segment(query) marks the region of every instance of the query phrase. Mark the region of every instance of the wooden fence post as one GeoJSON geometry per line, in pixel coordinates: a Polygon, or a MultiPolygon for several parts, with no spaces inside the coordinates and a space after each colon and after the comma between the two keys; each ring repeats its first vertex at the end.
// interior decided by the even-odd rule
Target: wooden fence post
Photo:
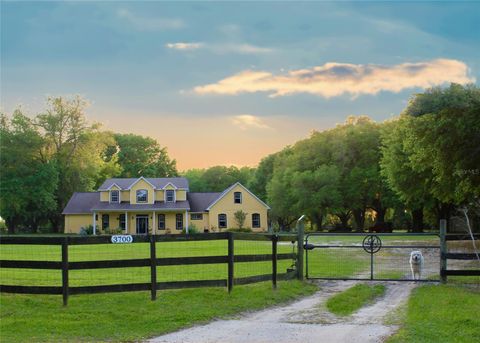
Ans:
{"type": "Polygon", "coordinates": [[[156,266],[157,268],[156,255],[156,243],[155,236],[151,234],[150,239],[150,256],[151,278],[151,301],[156,300],[157,286],[157,273],[156,266]]]}
{"type": "Polygon", "coordinates": [[[445,219],[441,219],[440,222],[440,272],[441,280],[442,284],[447,282],[447,277],[446,273],[447,267],[447,259],[446,257],[447,251],[446,234],[447,222],[445,219]]]}
{"type": "Polygon", "coordinates": [[[304,276],[303,277],[304,263],[304,223],[303,221],[306,215],[302,215],[297,221],[297,242],[298,246],[297,251],[298,249],[297,264],[297,277],[299,280],[303,280],[304,276]]]}
{"type": "Polygon", "coordinates": [[[273,234],[272,239],[272,285],[275,290],[277,287],[277,248],[278,236],[273,234]]]}
{"type": "Polygon", "coordinates": [[[62,252],[62,286],[63,304],[65,307],[68,303],[69,291],[69,275],[68,254],[68,250],[69,238],[65,237],[62,243],[62,248],[61,246],[62,252]]]}
{"type": "Polygon", "coordinates": [[[234,282],[234,233],[230,232],[228,234],[228,275],[227,286],[229,294],[232,291],[234,282]]]}

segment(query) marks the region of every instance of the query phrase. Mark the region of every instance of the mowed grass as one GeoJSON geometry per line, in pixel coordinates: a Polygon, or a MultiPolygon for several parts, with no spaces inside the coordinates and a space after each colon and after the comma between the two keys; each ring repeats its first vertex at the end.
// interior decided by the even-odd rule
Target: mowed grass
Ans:
{"type": "Polygon", "coordinates": [[[480,338],[480,319],[479,315],[480,305],[480,288],[477,284],[475,288],[456,285],[429,285],[420,287],[414,290],[408,302],[407,311],[402,328],[393,336],[387,340],[388,343],[419,342],[429,343],[446,342],[463,342],[467,343],[474,342],[478,342],[480,338]]]}
{"type": "Polygon", "coordinates": [[[362,307],[368,304],[373,303],[375,299],[384,295],[386,289],[385,285],[377,284],[378,285],[358,284],[350,288],[329,298],[326,303],[326,306],[329,311],[338,316],[348,316],[355,312],[362,307]]]}
{"type": "Polygon", "coordinates": [[[67,307],[63,307],[59,296],[1,294],[0,301],[0,338],[2,342],[50,342],[54,341],[83,342],[101,341],[118,342],[136,342],[196,324],[205,323],[216,318],[224,318],[244,311],[260,309],[314,293],[318,289],[314,285],[294,280],[278,283],[278,288],[274,290],[269,282],[235,287],[229,295],[225,288],[208,288],[159,291],[157,301],[151,301],[149,292],[115,293],[71,296],[67,307]]]}
{"type": "MultiPolygon", "coordinates": [[[[71,287],[81,286],[129,283],[145,283],[150,282],[150,267],[134,267],[132,268],[120,268],[77,270],[70,270],[69,275],[69,282],[71,287]]],[[[150,254],[149,243],[128,244],[69,245],[69,262],[87,261],[149,258],[150,254]]],[[[157,282],[172,281],[227,279],[227,263],[217,264],[157,266],[157,282]]],[[[227,243],[224,239],[216,241],[162,242],[156,243],[157,258],[168,257],[225,256],[227,256],[227,243]]],[[[1,268],[0,273],[1,284],[10,285],[51,286],[61,286],[61,270],[55,270],[1,268]]],[[[0,259],[13,260],[28,260],[61,261],[61,246],[33,245],[3,245],[0,254],[0,259]]],[[[235,263],[235,278],[272,273],[271,261],[235,263]]],[[[260,241],[235,241],[235,255],[260,254],[271,254],[271,243],[260,241]]],[[[279,242],[278,247],[278,253],[290,253],[294,250],[290,242],[279,242]]],[[[278,273],[284,273],[292,264],[293,260],[278,260],[278,273]]]]}

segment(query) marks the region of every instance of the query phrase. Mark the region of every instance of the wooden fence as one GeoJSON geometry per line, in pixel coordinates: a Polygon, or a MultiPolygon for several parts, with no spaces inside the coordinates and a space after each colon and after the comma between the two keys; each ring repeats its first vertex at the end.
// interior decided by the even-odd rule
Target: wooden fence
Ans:
{"type": "Polygon", "coordinates": [[[70,295],[92,293],[140,291],[150,291],[152,300],[156,300],[157,290],[200,287],[226,287],[230,293],[235,285],[239,285],[271,280],[274,288],[278,279],[292,278],[297,276],[295,269],[285,273],[277,273],[277,260],[297,259],[296,253],[277,253],[277,242],[282,241],[297,242],[297,235],[255,234],[226,232],[224,233],[209,233],[185,235],[150,235],[133,236],[133,243],[150,243],[150,258],[85,261],[74,262],[69,260],[69,246],[75,245],[98,244],[111,244],[113,236],[103,236],[85,237],[77,236],[55,237],[32,237],[10,236],[0,237],[0,246],[8,244],[25,245],[61,245],[61,261],[15,260],[0,260],[0,268],[48,269],[61,270],[62,276],[62,286],[33,286],[11,285],[0,284],[0,292],[32,294],[52,294],[63,295],[63,304],[67,304],[70,295]],[[69,271],[102,268],[128,268],[131,267],[150,267],[150,283],[137,283],[69,287],[69,271]],[[156,242],[167,242],[205,241],[208,240],[228,240],[227,255],[213,256],[167,257],[158,258],[156,252],[156,242]],[[228,264],[228,271],[226,278],[218,279],[157,282],[157,266],[201,265],[201,264],[228,264]],[[235,262],[258,262],[260,261],[271,261],[271,273],[244,277],[235,278],[235,262]],[[271,254],[234,255],[235,241],[271,241],[271,254]]]}
{"type": "MultiPolygon", "coordinates": [[[[450,260],[462,260],[466,261],[471,260],[478,260],[478,257],[476,253],[452,253],[448,252],[447,241],[469,241],[473,238],[469,234],[446,234],[446,221],[441,219],[440,224],[440,252],[441,250],[440,259],[440,272],[441,280],[443,283],[447,282],[447,276],[480,276],[480,268],[476,269],[452,269],[447,269],[448,264],[447,261],[450,260]]],[[[474,234],[473,237],[476,240],[480,239],[480,234],[474,234]]]]}

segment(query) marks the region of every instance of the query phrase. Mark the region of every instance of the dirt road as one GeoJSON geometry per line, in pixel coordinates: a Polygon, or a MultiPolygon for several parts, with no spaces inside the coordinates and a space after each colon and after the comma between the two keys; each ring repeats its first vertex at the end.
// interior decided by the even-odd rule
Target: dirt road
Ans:
{"type": "Polygon", "coordinates": [[[253,313],[245,314],[235,319],[215,321],[209,324],[190,328],[155,338],[149,341],[157,343],[186,343],[190,342],[201,343],[255,343],[326,342],[330,343],[341,342],[380,342],[395,331],[398,327],[384,323],[385,316],[406,301],[411,291],[416,285],[412,282],[392,282],[386,283],[387,289],[385,296],[370,306],[363,308],[348,318],[339,318],[329,313],[324,306],[325,301],[333,294],[344,290],[354,285],[356,281],[331,281],[329,282],[320,282],[320,291],[311,296],[284,306],[275,307],[253,313]]]}

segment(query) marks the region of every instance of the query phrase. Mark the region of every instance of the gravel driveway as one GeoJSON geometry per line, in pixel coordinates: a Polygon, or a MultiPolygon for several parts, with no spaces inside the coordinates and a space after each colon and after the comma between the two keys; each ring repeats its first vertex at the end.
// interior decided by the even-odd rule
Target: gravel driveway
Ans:
{"type": "Polygon", "coordinates": [[[357,281],[329,281],[327,282],[319,282],[321,289],[313,295],[287,305],[270,308],[262,311],[244,314],[235,319],[223,320],[217,320],[206,325],[198,326],[161,336],[153,339],[148,342],[190,343],[257,343],[326,342],[330,343],[341,342],[381,342],[396,330],[397,326],[385,323],[384,319],[386,315],[406,301],[411,291],[417,285],[412,282],[392,282],[384,283],[387,287],[386,295],[370,306],[361,309],[350,317],[344,318],[336,317],[325,310],[324,305],[326,299],[335,293],[340,292],[359,282],[357,281]]]}

